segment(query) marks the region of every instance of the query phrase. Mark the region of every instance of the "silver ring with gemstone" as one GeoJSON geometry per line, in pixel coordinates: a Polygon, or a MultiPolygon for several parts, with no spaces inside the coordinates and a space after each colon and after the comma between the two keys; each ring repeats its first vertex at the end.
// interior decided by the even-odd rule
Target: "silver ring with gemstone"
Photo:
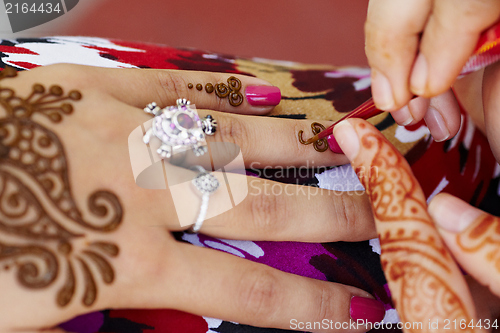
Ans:
{"type": "Polygon", "coordinates": [[[205,219],[208,207],[209,197],[219,188],[220,184],[217,178],[213,175],[209,173],[201,166],[197,165],[198,166],[191,167],[195,169],[200,173],[192,180],[192,183],[197,190],[201,193],[202,197],[202,201],[199,213],[194,225],[187,232],[194,233],[198,233],[202,226],[205,219]]]}
{"type": "Polygon", "coordinates": [[[144,134],[143,140],[145,144],[148,144],[153,136],[159,139],[162,143],[156,152],[163,158],[170,158],[177,152],[182,152],[191,149],[197,157],[207,153],[207,148],[205,144],[205,135],[214,135],[217,128],[217,122],[210,114],[206,118],[200,119],[196,111],[188,100],[184,99],[178,99],[175,106],[169,106],[162,109],[154,102],[150,103],[144,110],[147,113],[154,115],[154,117],[151,128],[144,134]]]}

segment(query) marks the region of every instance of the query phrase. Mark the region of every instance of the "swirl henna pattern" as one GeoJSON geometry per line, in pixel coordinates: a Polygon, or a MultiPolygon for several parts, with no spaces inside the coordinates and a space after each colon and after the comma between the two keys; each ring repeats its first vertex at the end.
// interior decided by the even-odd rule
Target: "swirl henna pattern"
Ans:
{"type": "MultiPolygon", "coordinates": [[[[56,296],[56,303],[62,307],[68,305],[75,296],[77,284],[75,269],[81,269],[84,285],[83,304],[90,307],[96,300],[98,292],[94,271],[99,273],[103,282],[110,285],[114,280],[114,270],[107,258],[118,256],[119,250],[115,244],[104,242],[89,243],[84,241],[86,231],[108,232],[114,230],[121,224],[123,212],[119,199],[111,192],[99,190],[89,196],[85,215],[79,208],[73,198],[68,174],[69,170],[63,145],[55,133],[33,120],[33,115],[40,115],[55,123],[61,122],[64,115],[71,115],[74,107],[66,101],[77,101],[81,99],[80,91],[70,91],[66,96],[60,86],[52,86],[47,91],[43,85],[35,84],[30,95],[25,98],[17,96],[14,90],[0,85],[0,268],[6,271],[15,270],[18,282],[23,286],[32,289],[45,288],[55,283],[62,270],[66,270],[64,281],[56,296]],[[80,239],[77,252],[75,244],[80,239]]],[[[18,73],[12,68],[7,67],[0,74],[0,80],[15,77],[18,73]]]]}
{"type": "Polygon", "coordinates": [[[493,263],[496,270],[500,273],[500,218],[487,214],[483,214],[475,220],[469,228],[456,236],[456,240],[459,247],[466,252],[473,252],[484,251],[486,260],[493,263]]]}
{"type": "MultiPolygon", "coordinates": [[[[243,102],[243,96],[240,91],[242,86],[241,81],[237,78],[232,76],[227,79],[227,85],[223,83],[219,83],[215,84],[215,86],[211,83],[207,83],[205,86],[205,91],[209,94],[215,91],[215,93],[220,99],[228,98],[230,105],[235,107],[241,105],[243,102]]],[[[199,91],[203,90],[203,85],[198,83],[195,88],[199,91]]],[[[188,88],[192,90],[194,86],[192,83],[188,83],[188,88]]]]}
{"type": "MultiPolygon", "coordinates": [[[[328,150],[329,146],[328,142],[326,138],[316,140],[313,144],[314,149],[319,152],[323,152],[327,150],[328,150]]],[[[325,130],[325,126],[319,123],[315,122],[313,122],[312,124],[311,122],[311,127],[313,134],[313,136],[318,134],[324,130],[325,130]]],[[[303,130],[298,131],[298,138],[300,143],[306,145],[310,144],[303,139],[303,130]]]]}
{"type": "MultiPolygon", "coordinates": [[[[403,322],[422,323],[424,327],[415,331],[422,332],[431,332],[428,322],[440,322],[439,327],[443,327],[445,321],[462,320],[468,322],[475,317],[475,310],[466,306],[473,303],[464,279],[438,234],[428,213],[425,197],[408,164],[399,152],[378,132],[370,125],[365,122],[356,122],[355,128],[360,138],[360,155],[352,162],[359,178],[365,187],[372,205],[381,246],[381,262],[388,281],[394,303],[403,322]]],[[[470,328],[462,332],[473,332],[470,328]]],[[[405,332],[414,332],[410,329],[405,332]]]]}

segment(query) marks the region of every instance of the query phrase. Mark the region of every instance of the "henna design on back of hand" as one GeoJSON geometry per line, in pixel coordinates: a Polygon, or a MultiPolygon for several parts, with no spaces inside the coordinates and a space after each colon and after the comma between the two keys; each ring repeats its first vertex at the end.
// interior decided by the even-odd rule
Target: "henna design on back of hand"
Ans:
{"type": "MultiPolygon", "coordinates": [[[[381,261],[392,295],[394,303],[403,322],[422,323],[424,329],[417,332],[433,331],[428,326],[428,322],[440,321],[440,328],[444,327],[444,320],[469,322],[474,316],[474,310],[467,308],[466,304],[472,304],[468,290],[462,275],[442,241],[428,213],[425,197],[408,164],[402,156],[380,133],[376,133],[364,123],[357,123],[356,127],[357,133],[362,133],[360,142],[363,153],[363,165],[356,168],[357,174],[364,186],[372,204],[381,246],[381,261]]],[[[469,327],[462,332],[473,332],[469,327]]],[[[412,332],[411,329],[404,332],[412,332]]]]}
{"type": "MultiPolygon", "coordinates": [[[[75,251],[72,245],[75,240],[84,239],[88,230],[104,233],[115,230],[122,222],[123,210],[117,195],[105,190],[97,190],[89,196],[85,215],[74,200],[69,179],[69,169],[63,145],[56,134],[33,119],[33,115],[40,115],[57,124],[73,113],[73,106],[68,102],[81,100],[81,93],[75,90],[65,94],[60,86],[52,86],[47,90],[42,84],[35,84],[30,95],[25,98],[17,96],[14,90],[0,85],[0,268],[8,272],[15,271],[19,284],[30,289],[48,288],[61,275],[65,276],[64,283],[57,293],[55,302],[62,307],[67,306],[75,296],[78,283],[85,284],[81,303],[90,307],[96,300],[98,292],[94,271],[99,272],[100,280],[107,284],[114,282],[115,274],[108,258],[118,256],[119,250],[115,244],[103,241],[88,244],[81,250],[75,251]],[[75,279],[75,270],[80,270],[85,278],[80,282],[75,279]]],[[[0,80],[16,77],[17,71],[8,67],[0,73],[0,80]]]]}

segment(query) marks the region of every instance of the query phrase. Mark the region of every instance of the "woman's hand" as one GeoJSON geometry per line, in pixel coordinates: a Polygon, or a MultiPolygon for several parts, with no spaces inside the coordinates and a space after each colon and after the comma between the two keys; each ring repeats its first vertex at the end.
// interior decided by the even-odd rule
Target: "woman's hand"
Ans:
{"type": "Polygon", "coordinates": [[[377,231],[381,245],[381,263],[390,288],[393,301],[401,319],[409,331],[442,331],[446,330],[471,332],[491,330],[500,312],[500,290],[499,250],[500,220],[470,207],[457,199],[444,195],[436,197],[430,207],[431,215],[440,228],[436,228],[428,212],[425,197],[406,160],[372,125],[361,119],[352,119],[335,126],[334,135],[340,147],[349,159],[359,178],[365,187],[373,208],[377,231]],[[491,292],[472,279],[465,280],[454,258],[480,283],[490,288],[491,292]]]}
{"type": "MultiPolygon", "coordinates": [[[[319,154],[296,141],[297,130],[310,128],[310,121],[250,117],[241,114],[260,114],[270,111],[273,107],[265,95],[269,84],[259,79],[235,75],[241,80],[242,105],[234,106],[225,98],[196,89],[196,84],[227,82],[228,74],[162,70],[108,69],[69,65],[55,65],[20,73],[17,77],[0,79],[0,269],[0,331],[32,332],[50,327],[80,314],[107,308],[169,308],[259,326],[290,329],[290,320],[319,321],[326,319],[342,322],[366,318],[381,320],[384,313],[368,293],[353,287],[320,281],[289,274],[218,251],[198,247],[176,241],[170,232],[184,230],[179,224],[170,192],[144,189],[135,184],[128,153],[128,139],[131,131],[152,118],[141,109],[153,100],[163,107],[174,104],[177,98],[186,98],[196,105],[201,116],[211,114],[218,121],[218,131],[208,142],[231,142],[240,146],[246,165],[257,162],[262,166],[301,166],[313,160],[318,165],[344,163],[344,155],[319,154]],[[350,307],[354,295],[357,304],[350,307]],[[63,89],[49,88],[59,84],[63,89]],[[372,313],[363,312],[372,306],[372,313]]],[[[234,209],[205,221],[201,232],[212,236],[234,239],[317,242],[366,240],[376,236],[371,210],[366,196],[321,190],[312,195],[304,187],[278,183],[258,178],[226,173],[229,177],[249,186],[248,196],[234,209]],[[288,191],[264,191],[266,187],[284,188],[288,191]],[[289,195],[277,195],[273,193],[293,193],[289,195]]],[[[195,212],[199,209],[199,196],[192,190],[187,196],[188,208],[195,212]]],[[[210,199],[209,206],[216,205],[223,192],[217,191],[210,199]]],[[[224,174],[212,173],[223,183],[224,174]]]]}

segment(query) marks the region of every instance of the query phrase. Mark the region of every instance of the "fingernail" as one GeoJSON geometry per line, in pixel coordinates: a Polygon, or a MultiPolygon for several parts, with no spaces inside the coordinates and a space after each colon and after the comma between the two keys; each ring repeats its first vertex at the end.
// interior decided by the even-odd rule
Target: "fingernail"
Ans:
{"type": "Polygon", "coordinates": [[[392,89],[389,81],[383,74],[376,70],[372,68],[371,78],[372,76],[372,91],[373,99],[377,107],[381,110],[388,111],[394,107],[394,99],[392,93],[392,89]]]}
{"type": "Polygon", "coordinates": [[[411,91],[416,95],[423,95],[426,89],[428,72],[428,67],[426,59],[424,55],[421,52],[417,57],[413,67],[410,82],[411,91]]]}
{"type": "Polygon", "coordinates": [[[359,139],[357,133],[348,120],[344,120],[335,126],[333,131],[333,135],[335,138],[340,150],[343,152],[350,161],[354,160],[358,153],[360,147],[359,143],[359,139]]]}
{"type": "Polygon", "coordinates": [[[436,142],[440,142],[446,140],[450,137],[450,133],[444,120],[441,114],[435,109],[431,107],[427,111],[424,119],[433,137],[436,142]]]}
{"type": "Polygon", "coordinates": [[[339,154],[343,154],[343,152],[339,145],[338,145],[337,141],[333,135],[329,135],[327,138],[327,140],[330,150],[335,153],[339,154]]]}
{"type": "Polygon", "coordinates": [[[361,320],[367,323],[376,323],[382,321],[385,315],[385,311],[384,304],[377,300],[355,296],[351,298],[350,311],[350,317],[355,321],[361,320]]]}
{"type": "Polygon", "coordinates": [[[391,113],[391,114],[393,118],[396,122],[397,123],[402,126],[406,126],[413,122],[413,118],[409,110],[409,109],[408,105],[400,109],[391,113]]]}
{"type": "Polygon", "coordinates": [[[245,90],[246,100],[253,106],[275,106],[279,104],[281,100],[281,93],[279,87],[269,86],[247,86],[245,90]]]}
{"type": "Polygon", "coordinates": [[[462,200],[447,194],[441,194],[432,200],[429,205],[428,210],[435,223],[442,229],[455,233],[461,232],[467,229],[482,213],[481,211],[470,206],[462,200]]]}

